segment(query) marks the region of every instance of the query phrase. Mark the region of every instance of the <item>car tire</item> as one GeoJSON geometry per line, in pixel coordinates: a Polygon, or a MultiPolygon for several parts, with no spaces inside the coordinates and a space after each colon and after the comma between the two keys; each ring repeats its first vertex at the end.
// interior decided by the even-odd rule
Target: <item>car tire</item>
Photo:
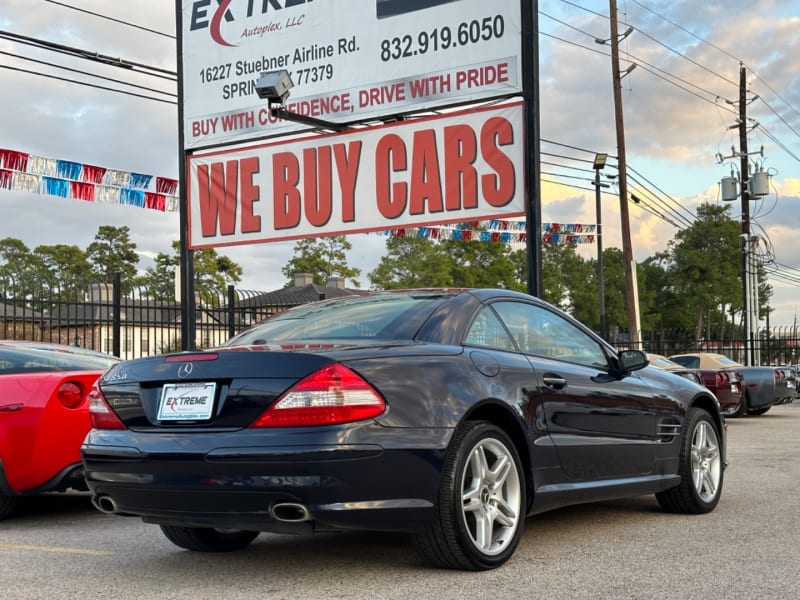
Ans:
{"type": "Polygon", "coordinates": [[[260,534],[256,531],[225,530],[210,528],[200,528],[162,525],[161,529],[165,536],[174,544],[184,549],[203,552],[226,552],[239,550],[247,546],[260,534]]]}
{"type": "Polygon", "coordinates": [[[502,429],[486,421],[474,421],[457,430],[451,442],[444,464],[433,524],[426,530],[415,535],[416,546],[424,558],[434,565],[445,568],[481,571],[495,568],[505,563],[515,551],[523,532],[526,514],[526,485],[521,461],[514,443],[502,429]]]}
{"type": "Polygon", "coordinates": [[[720,498],[723,482],[723,468],[720,438],[716,425],[707,411],[701,408],[693,407],[688,411],[682,433],[679,460],[679,473],[681,480],[680,485],[655,495],[662,509],[671,512],[694,514],[707,513],[714,509],[720,498]]]}
{"type": "Polygon", "coordinates": [[[764,414],[770,410],[772,406],[768,406],[766,407],[756,408],[752,408],[747,410],[747,414],[753,416],[763,415],[764,414]]]}
{"type": "Polygon", "coordinates": [[[6,517],[11,513],[15,506],[17,502],[17,498],[12,496],[0,495],[0,521],[6,517]]]}

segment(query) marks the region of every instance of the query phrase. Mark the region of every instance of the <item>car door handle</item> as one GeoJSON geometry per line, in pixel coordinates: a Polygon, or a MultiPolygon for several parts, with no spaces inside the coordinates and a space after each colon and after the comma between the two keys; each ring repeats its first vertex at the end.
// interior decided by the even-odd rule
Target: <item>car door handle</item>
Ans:
{"type": "Polygon", "coordinates": [[[555,389],[562,389],[566,387],[567,383],[566,379],[554,374],[547,374],[542,376],[543,382],[547,387],[555,389]]]}
{"type": "Polygon", "coordinates": [[[22,410],[24,404],[18,403],[14,404],[9,404],[0,406],[0,412],[14,412],[22,410]]]}

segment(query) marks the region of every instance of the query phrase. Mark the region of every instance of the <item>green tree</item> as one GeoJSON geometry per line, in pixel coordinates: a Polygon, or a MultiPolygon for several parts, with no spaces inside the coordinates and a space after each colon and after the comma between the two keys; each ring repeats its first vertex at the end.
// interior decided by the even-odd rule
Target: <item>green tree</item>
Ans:
{"type": "Polygon", "coordinates": [[[587,325],[592,326],[593,322],[589,317],[592,309],[591,301],[585,307],[581,300],[585,289],[593,291],[595,299],[593,303],[595,313],[594,322],[599,322],[599,313],[597,309],[597,289],[591,265],[578,254],[576,246],[559,244],[542,244],[542,299],[574,315],[576,310],[585,318],[589,319],[587,325]]]}
{"type": "Polygon", "coordinates": [[[368,275],[374,288],[385,289],[424,287],[461,287],[472,288],[495,287],[519,290],[525,290],[525,254],[516,252],[507,243],[493,242],[450,240],[436,241],[425,238],[394,236],[387,240],[387,252],[376,269],[368,275]]]}
{"type": "Polygon", "coordinates": [[[668,252],[672,262],[670,267],[674,272],[675,292],[693,309],[696,339],[703,337],[704,325],[713,310],[724,314],[724,307],[741,308],[742,300],[740,272],[741,258],[740,240],[741,224],[729,217],[729,205],[701,204],[697,210],[697,220],[688,228],[678,232],[668,246],[668,252]]]}
{"type": "Polygon", "coordinates": [[[43,245],[35,247],[34,252],[39,258],[43,266],[61,291],[75,291],[85,289],[87,282],[91,280],[92,268],[85,252],[75,245],[56,244],[58,245],[43,245]]]}
{"type": "Polygon", "coordinates": [[[282,269],[282,273],[287,277],[287,285],[292,285],[295,275],[303,273],[311,274],[316,285],[325,285],[330,277],[341,277],[350,281],[356,287],[361,286],[356,278],[362,273],[359,269],[348,266],[346,252],[352,249],[352,245],[345,235],[338,235],[318,238],[308,238],[297,241],[293,251],[294,255],[282,269]]]}
{"type": "Polygon", "coordinates": [[[509,255],[509,259],[513,273],[513,279],[517,285],[514,289],[520,291],[527,292],[528,280],[528,268],[527,247],[514,249],[509,255]]]}
{"type": "Polygon", "coordinates": [[[99,227],[93,242],[88,245],[86,253],[92,266],[92,271],[101,283],[109,283],[113,282],[113,273],[120,272],[124,290],[129,289],[137,275],[137,266],[140,258],[136,250],[136,244],[131,241],[129,228],[127,226],[117,227],[105,225],[99,227]]]}
{"type": "MultiPolygon", "coordinates": [[[[226,256],[218,254],[214,248],[203,248],[193,252],[196,288],[200,293],[218,297],[226,293],[228,285],[232,285],[241,281],[243,271],[241,266],[226,256]]],[[[179,243],[174,241],[173,246],[179,249],[179,243]]]]}
{"type": "Polygon", "coordinates": [[[387,252],[381,259],[377,267],[368,276],[373,288],[378,289],[391,289],[439,287],[452,285],[451,261],[441,245],[434,241],[424,238],[392,236],[388,238],[386,246],[387,252]]]}
{"type": "Polygon", "coordinates": [[[2,278],[6,299],[16,299],[23,297],[27,293],[40,287],[45,274],[46,269],[39,256],[35,254],[19,239],[8,237],[0,240],[0,278],[2,278]]]}
{"type": "Polygon", "coordinates": [[[449,256],[452,263],[452,285],[456,287],[481,288],[502,288],[520,290],[524,289],[524,282],[517,278],[516,264],[512,256],[512,249],[510,244],[499,242],[464,241],[448,240],[441,243],[443,251],[449,256]]]}
{"type": "Polygon", "coordinates": [[[144,275],[139,276],[136,280],[136,285],[142,288],[150,298],[168,301],[174,301],[176,297],[175,290],[176,283],[175,278],[176,267],[179,261],[179,257],[169,255],[165,253],[158,253],[154,259],[154,265],[146,268],[144,275]]]}
{"type": "Polygon", "coordinates": [[[688,305],[679,290],[683,288],[676,280],[677,272],[672,266],[671,254],[667,252],[660,252],[639,263],[637,270],[637,277],[639,285],[640,297],[649,298],[648,307],[641,310],[642,328],[648,330],[658,329],[665,330],[690,329],[694,318],[694,307],[688,305]]]}
{"type": "MultiPolygon", "coordinates": [[[[241,281],[243,270],[241,266],[227,256],[219,255],[213,247],[192,251],[195,280],[195,290],[208,304],[216,305],[218,299],[224,297],[227,292],[227,287],[241,281]]],[[[145,268],[145,274],[136,279],[136,283],[146,290],[148,295],[160,299],[175,299],[176,269],[180,262],[180,241],[172,241],[173,254],[160,253],[156,255],[153,266],[145,268]]]]}
{"type": "MultiPolygon", "coordinates": [[[[624,265],[624,257],[621,249],[615,247],[603,248],[604,299],[607,325],[609,332],[628,329],[628,316],[626,300],[626,292],[627,286],[624,265]]],[[[596,271],[596,264],[593,260],[592,269],[596,271]]],[[[598,300],[594,300],[594,304],[598,304],[598,300]]]]}

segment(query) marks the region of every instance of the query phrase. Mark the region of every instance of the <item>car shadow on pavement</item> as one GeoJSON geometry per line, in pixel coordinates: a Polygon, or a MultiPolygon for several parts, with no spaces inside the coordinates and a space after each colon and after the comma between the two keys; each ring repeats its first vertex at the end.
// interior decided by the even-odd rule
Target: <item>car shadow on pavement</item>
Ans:
{"type": "Polygon", "coordinates": [[[7,519],[17,521],[29,520],[46,522],[80,514],[100,514],[91,504],[89,493],[75,492],[51,493],[39,495],[18,497],[16,506],[7,519]]]}

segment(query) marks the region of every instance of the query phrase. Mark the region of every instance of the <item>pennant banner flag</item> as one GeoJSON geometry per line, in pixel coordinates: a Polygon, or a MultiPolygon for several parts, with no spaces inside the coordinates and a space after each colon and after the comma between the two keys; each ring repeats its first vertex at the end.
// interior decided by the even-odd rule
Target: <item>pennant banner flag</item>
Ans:
{"type": "Polygon", "coordinates": [[[0,149],[0,189],[29,192],[102,203],[121,204],[167,212],[178,212],[179,200],[176,195],[178,184],[176,179],[123,171],[69,161],[36,156],[14,150],[0,149]]]}
{"type": "MultiPolygon", "coordinates": [[[[382,235],[439,240],[475,241],[509,243],[525,243],[527,238],[525,221],[511,221],[494,219],[487,221],[479,221],[455,224],[450,226],[420,227],[386,230],[382,235]]],[[[596,230],[596,224],[571,224],[545,223],[542,227],[542,239],[543,243],[554,245],[566,245],[589,244],[595,243],[596,238],[594,234],[596,230]]]]}

